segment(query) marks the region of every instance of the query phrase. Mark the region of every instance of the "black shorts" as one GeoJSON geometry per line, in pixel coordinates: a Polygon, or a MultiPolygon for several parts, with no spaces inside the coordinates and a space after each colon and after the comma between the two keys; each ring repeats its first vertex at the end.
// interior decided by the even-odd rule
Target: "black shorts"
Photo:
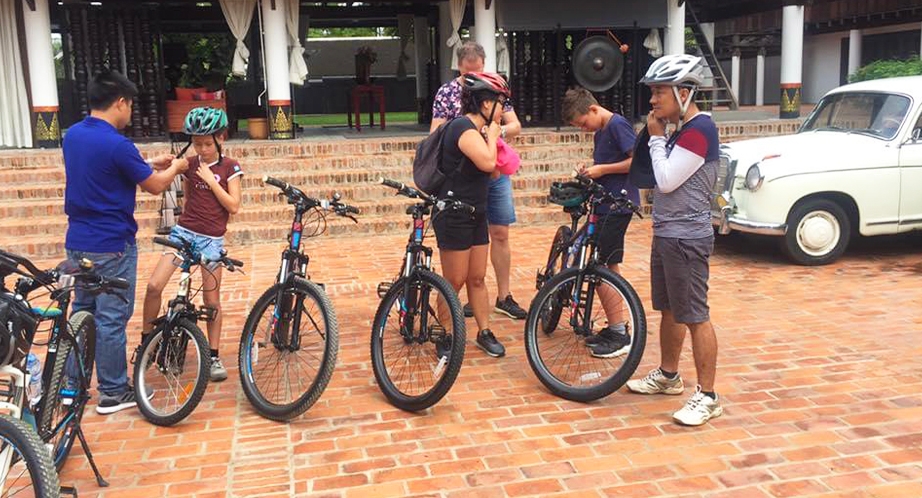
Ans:
{"type": "Polygon", "coordinates": [[[487,218],[485,212],[479,212],[472,215],[456,211],[445,211],[436,215],[433,222],[438,248],[446,250],[466,250],[474,246],[485,245],[489,244],[489,232],[487,218]]]}
{"type": "Polygon", "coordinates": [[[684,324],[695,324],[709,321],[708,291],[709,267],[709,259],[713,250],[714,236],[698,239],[663,238],[654,236],[651,251],[651,283],[652,303],[655,310],[668,310],[672,312],[676,322],[684,324]]]}
{"type": "Polygon", "coordinates": [[[633,214],[623,214],[611,213],[611,214],[600,216],[597,226],[598,232],[598,253],[599,261],[606,265],[620,264],[623,260],[624,254],[624,241],[625,235],[632,218],[633,214]]]}

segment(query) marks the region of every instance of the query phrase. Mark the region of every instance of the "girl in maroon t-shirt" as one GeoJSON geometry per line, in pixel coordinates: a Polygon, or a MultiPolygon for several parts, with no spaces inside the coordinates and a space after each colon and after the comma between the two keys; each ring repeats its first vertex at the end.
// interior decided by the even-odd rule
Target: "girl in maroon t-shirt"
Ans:
{"type": "MultiPolygon", "coordinates": [[[[195,108],[186,117],[185,132],[192,136],[192,145],[197,155],[189,159],[189,167],[184,176],[183,186],[185,205],[177,224],[171,231],[170,238],[178,242],[190,242],[200,257],[210,261],[220,259],[224,246],[224,236],[230,215],[238,213],[241,202],[241,168],[237,161],[221,155],[221,147],[226,137],[227,117],[223,110],[207,108],[195,108]]],[[[204,305],[215,309],[215,319],[206,323],[212,358],[210,381],[224,381],[227,377],[227,372],[218,356],[222,321],[220,301],[221,267],[216,265],[208,265],[208,271],[202,271],[202,284],[204,305]]],[[[143,337],[152,331],[151,321],[157,317],[160,311],[162,292],[176,268],[173,254],[163,254],[150,279],[144,300],[143,337]]]]}

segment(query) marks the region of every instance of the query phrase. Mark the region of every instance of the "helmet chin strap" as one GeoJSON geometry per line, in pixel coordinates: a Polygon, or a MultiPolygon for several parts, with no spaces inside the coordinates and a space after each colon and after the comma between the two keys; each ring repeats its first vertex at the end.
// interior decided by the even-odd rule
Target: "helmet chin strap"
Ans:
{"type": "Polygon", "coordinates": [[[484,115],[482,109],[482,105],[479,114],[485,121],[485,126],[489,127],[490,123],[492,123],[498,103],[498,101],[494,101],[491,109],[490,116],[488,117],[484,115]]]}
{"type": "Polygon", "coordinates": [[[680,109],[680,114],[679,121],[677,125],[677,130],[682,128],[685,120],[685,116],[689,106],[693,101],[695,92],[696,92],[695,88],[689,88],[688,98],[683,102],[680,96],[679,87],[677,86],[673,86],[672,89],[677,102],[679,103],[680,109]]]}

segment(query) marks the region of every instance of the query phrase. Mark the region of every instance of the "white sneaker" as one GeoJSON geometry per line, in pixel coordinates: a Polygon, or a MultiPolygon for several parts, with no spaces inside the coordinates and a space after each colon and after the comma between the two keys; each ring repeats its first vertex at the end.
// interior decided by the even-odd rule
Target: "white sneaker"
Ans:
{"type": "Polygon", "coordinates": [[[673,414],[673,418],[677,423],[688,426],[699,426],[714,418],[719,417],[722,413],[722,408],[719,403],[718,399],[713,399],[701,392],[701,386],[697,386],[696,391],[686,403],[683,408],[673,414]]]}
{"type": "Polygon", "coordinates": [[[211,361],[209,381],[214,382],[220,382],[226,380],[228,376],[228,374],[220,359],[214,356],[211,361]]]}
{"type": "Polygon", "coordinates": [[[665,376],[660,368],[656,368],[647,374],[644,378],[632,380],[627,383],[628,389],[632,392],[640,394],[657,394],[678,395],[684,393],[684,383],[681,377],[677,375],[675,379],[670,379],[665,376]]]}

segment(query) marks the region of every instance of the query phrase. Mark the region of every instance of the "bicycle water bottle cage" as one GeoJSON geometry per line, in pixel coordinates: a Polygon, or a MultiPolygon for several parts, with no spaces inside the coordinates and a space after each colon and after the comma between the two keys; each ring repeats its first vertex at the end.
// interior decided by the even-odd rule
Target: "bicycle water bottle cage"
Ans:
{"type": "Polygon", "coordinates": [[[584,187],[577,182],[555,182],[551,185],[548,197],[549,202],[565,207],[575,207],[580,205],[586,201],[588,197],[588,193],[584,187]]]}

